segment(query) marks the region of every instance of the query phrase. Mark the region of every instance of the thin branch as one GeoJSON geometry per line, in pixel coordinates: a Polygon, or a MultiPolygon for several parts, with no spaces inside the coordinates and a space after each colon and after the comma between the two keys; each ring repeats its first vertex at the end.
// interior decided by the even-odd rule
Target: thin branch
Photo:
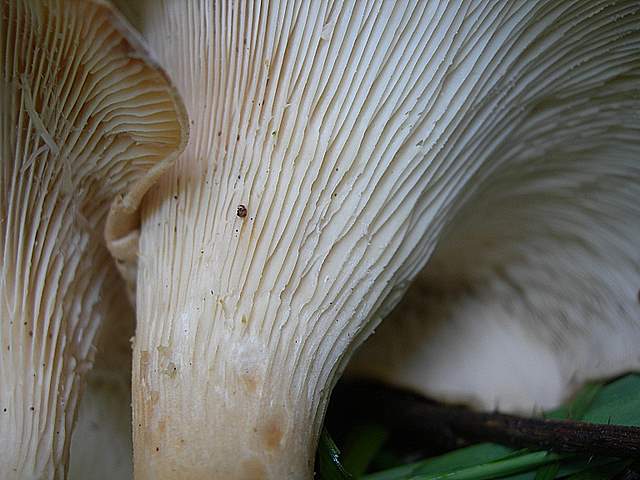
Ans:
{"type": "Polygon", "coordinates": [[[342,387],[338,391],[341,414],[353,417],[368,418],[390,428],[408,430],[428,438],[439,436],[452,440],[458,445],[474,441],[488,441],[516,447],[524,447],[568,453],[576,453],[623,458],[640,458],[640,428],[615,425],[597,424],[568,420],[554,420],[539,418],[530,418],[494,413],[480,413],[465,408],[440,404],[409,392],[384,386],[368,384],[356,384],[342,387]]]}

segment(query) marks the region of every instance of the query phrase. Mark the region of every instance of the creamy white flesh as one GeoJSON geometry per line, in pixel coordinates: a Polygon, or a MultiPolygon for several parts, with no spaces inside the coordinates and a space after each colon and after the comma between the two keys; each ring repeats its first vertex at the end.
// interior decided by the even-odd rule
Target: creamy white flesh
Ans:
{"type": "Polygon", "coordinates": [[[139,198],[149,177],[144,174],[153,167],[159,169],[166,156],[175,152],[183,140],[178,103],[164,75],[150,64],[136,39],[128,36],[127,27],[104,1],[40,1],[20,0],[0,3],[0,249],[2,253],[0,291],[0,477],[4,480],[65,478],[71,433],[84,373],[92,367],[94,337],[104,319],[119,309],[116,302],[126,302],[125,295],[113,296],[113,284],[121,281],[106,248],[102,234],[111,199],[130,190],[139,198]]]}
{"type": "Polygon", "coordinates": [[[454,219],[473,209],[472,201],[492,179],[546,170],[546,159],[554,159],[556,179],[541,183],[565,182],[563,171],[581,171],[581,164],[601,165],[592,172],[617,170],[630,182],[638,152],[637,133],[638,2],[572,1],[435,1],[257,2],[150,0],[138,3],[139,26],[182,93],[192,122],[191,142],[175,167],[144,201],[138,277],[138,326],[134,355],[134,465],[137,479],[311,478],[316,437],[331,387],[350,353],[399,299],[411,279],[422,269],[454,219]],[[239,204],[247,207],[246,218],[236,215],[239,204]]]}
{"type": "Polygon", "coordinates": [[[443,400],[468,403],[486,409],[529,413],[557,406],[586,381],[614,376],[640,367],[640,253],[636,245],[640,236],[640,158],[637,148],[627,150],[621,138],[619,147],[614,145],[589,151],[575,142],[555,158],[542,158],[523,169],[510,169],[488,181],[482,191],[470,198],[438,243],[436,251],[397,308],[364,345],[349,365],[349,374],[369,377],[412,389],[443,400]]]}
{"type": "Polygon", "coordinates": [[[522,125],[501,139],[495,159],[487,158],[487,166],[500,165],[485,176],[470,179],[467,185],[474,189],[464,196],[455,214],[450,214],[433,254],[399,306],[355,356],[348,373],[373,378],[412,389],[443,400],[469,403],[481,408],[528,413],[557,406],[585,382],[640,369],[640,224],[640,41],[640,4],[625,1],[614,5],[600,3],[555,5],[556,11],[567,10],[541,38],[549,37],[546,63],[531,70],[537,74],[519,79],[504,88],[535,96],[532,100],[515,103],[512,114],[522,125]]]}

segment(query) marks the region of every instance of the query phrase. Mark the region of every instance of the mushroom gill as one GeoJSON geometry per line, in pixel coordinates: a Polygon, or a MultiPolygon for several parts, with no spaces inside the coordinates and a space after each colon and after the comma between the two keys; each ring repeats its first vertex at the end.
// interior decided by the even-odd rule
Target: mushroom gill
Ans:
{"type": "MultiPolygon", "coordinates": [[[[610,167],[626,179],[636,174],[637,140],[638,2],[528,0],[492,1],[195,1],[147,0],[129,9],[139,28],[177,85],[192,121],[192,138],[176,164],[143,201],[137,284],[137,328],[133,365],[134,469],[139,479],[311,478],[317,436],[331,388],[354,350],[398,301],[408,285],[446,239],[455,218],[474,218],[473,200],[495,180],[532,173],[523,188],[549,168],[562,184],[565,170],[579,183],[581,164],[591,174],[610,167]]],[[[476,260],[471,243],[462,258],[476,260]]]]}
{"type": "Polygon", "coordinates": [[[114,283],[120,281],[103,239],[103,228],[113,197],[130,191],[138,199],[154,177],[166,168],[186,140],[183,109],[165,75],[149,59],[140,42],[121,17],[105,1],[67,0],[15,0],[0,2],[0,244],[2,255],[0,288],[0,477],[7,480],[65,478],[70,440],[84,374],[91,368],[95,335],[115,302],[127,301],[111,295],[114,283]]]}
{"type": "Polygon", "coordinates": [[[467,191],[456,200],[457,206],[447,216],[432,254],[399,306],[354,356],[348,374],[371,378],[411,389],[442,400],[469,403],[481,408],[524,413],[557,407],[587,381],[610,378],[640,368],[640,253],[636,245],[640,236],[640,36],[640,5],[636,2],[538,2],[527,21],[528,49],[501,65],[506,79],[484,100],[493,102],[504,93],[506,102],[495,102],[503,126],[481,140],[490,148],[483,167],[465,182],[467,191]]]}

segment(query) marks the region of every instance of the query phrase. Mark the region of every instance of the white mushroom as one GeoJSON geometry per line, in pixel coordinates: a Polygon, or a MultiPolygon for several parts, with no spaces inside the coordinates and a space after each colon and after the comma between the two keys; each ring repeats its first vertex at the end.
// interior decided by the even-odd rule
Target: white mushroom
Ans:
{"type": "Polygon", "coordinates": [[[513,74],[504,91],[514,96],[501,116],[513,123],[494,140],[495,146],[482,171],[464,183],[469,193],[460,198],[455,211],[448,214],[430,259],[395,312],[365,344],[350,364],[349,374],[378,379],[448,401],[469,403],[482,408],[525,413],[557,406],[585,382],[640,369],[640,253],[636,245],[640,236],[640,34],[640,4],[634,2],[569,4],[537,2],[546,9],[530,19],[539,30],[517,64],[526,68],[513,74]]]}
{"type": "Polygon", "coordinates": [[[164,74],[149,60],[143,48],[126,23],[104,0],[16,0],[0,2],[0,248],[2,252],[0,291],[0,475],[3,480],[65,478],[70,439],[83,376],[91,367],[94,338],[103,320],[126,299],[108,294],[120,280],[103,241],[103,228],[112,198],[127,193],[123,203],[133,208],[155,177],[168,166],[186,140],[183,110],[164,74]]]}
{"type": "MultiPolygon", "coordinates": [[[[568,252],[554,236],[557,254],[604,265],[603,251],[637,274],[638,258],[629,247],[634,229],[620,226],[623,221],[636,220],[633,179],[638,177],[638,6],[636,1],[435,1],[258,2],[149,0],[137,3],[138,25],[179,87],[193,123],[191,141],[176,165],[143,202],[139,257],[136,342],[134,352],[134,466],[137,479],[311,478],[318,432],[330,391],[352,351],[363,341],[437,249],[470,217],[481,230],[484,222],[527,218],[527,212],[509,212],[517,197],[537,215],[547,214],[561,237],[578,238],[560,222],[569,209],[572,218],[589,217],[576,232],[582,237],[605,228],[610,234],[568,252]],[[601,179],[621,195],[604,193],[585,202],[566,198],[601,179]],[[606,207],[598,198],[611,204],[619,231],[601,221],[606,207]],[[475,202],[485,198],[501,208],[486,207],[482,217],[474,216],[475,202]]],[[[454,256],[453,273],[473,262],[483,273],[510,256],[518,259],[520,245],[480,259],[475,236],[454,256]]],[[[635,299],[631,273],[622,273],[618,298],[628,312],[611,321],[633,330],[635,299]]],[[[542,255],[546,246],[542,232],[526,248],[533,259],[542,255]]],[[[518,238],[529,234],[533,224],[508,234],[518,238]]],[[[531,270],[531,283],[551,281],[531,270]]],[[[540,324],[536,327],[551,338],[554,331],[540,324]]]]}

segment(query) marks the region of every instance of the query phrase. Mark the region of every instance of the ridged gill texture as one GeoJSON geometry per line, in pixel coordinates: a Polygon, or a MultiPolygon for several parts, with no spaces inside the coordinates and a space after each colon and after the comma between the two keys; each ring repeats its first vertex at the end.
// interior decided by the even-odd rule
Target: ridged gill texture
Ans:
{"type": "Polygon", "coordinates": [[[490,140],[498,147],[486,163],[492,170],[468,180],[469,193],[461,198],[460,207],[450,215],[431,258],[394,314],[383,323],[350,364],[350,372],[402,386],[448,401],[469,403],[481,408],[529,414],[558,406],[586,382],[640,370],[640,115],[640,2],[557,2],[542,10],[553,21],[537,35],[524,59],[531,63],[525,76],[514,76],[505,88],[518,95],[506,117],[522,124],[511,132],[509,128],[490,140]]]}
{"type": "Polygon", "coordinates": [[[114,305],[127,300],[111,286],[120,280],[104,243],[103,229],[112,198],[149,182],[147,172],[164,166],[184,141],[182,110],[165,76],[147,58],[144,50],[121,18],[104,1],[58,0],[1,0],[0,7],[0,249],[2,253],[0,285],[0,476],[3,480],[48,479],[65,477],[73,422],[84,373],[90,369],[96,332],[114,305]]]}
{"type": "MultiPolygon", "coordinates": [[[[553,170],[562,184],[564,171],[580,172],[583,165],[624,180],[637,173],[637,117],[638,5],[636,1],[479,0],[459,1],[147,1],[128,9],[183,96],[192,124],[190,143],[176,165],[143,202],[138,279],[138,325],[134,355],[134,465],[137,479],[311,479],[317,435],[331,387],[352,351],[397,302],[411,279],[423,268],[458,212],[473,211],[472,199],[492,177],[518,176],[528,172],[550,186],[556,181],[543,176],[553,170]]],[[[489,222],[493,209],[481,213],[489,222]]],[[[628,202],[621,209],[636,212],[628,202]]]]}

